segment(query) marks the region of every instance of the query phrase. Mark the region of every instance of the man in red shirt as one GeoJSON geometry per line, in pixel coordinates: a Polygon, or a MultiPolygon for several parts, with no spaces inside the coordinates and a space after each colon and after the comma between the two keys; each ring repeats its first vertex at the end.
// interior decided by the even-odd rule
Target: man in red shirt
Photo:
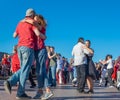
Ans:
{"type": "MultiPolygon", "coordinates": [[[[5,88],[6,92],[9,92],[7,93],[11,94],[11,87],[17,84],[17,82],[19,82],[19,86],[17,92],[16,99],[30,99],[31,97],[26,94],[25,91],[25,85],[27,78],[28,80],[29,73],[31,69],[32,63],[34,59],[34,53],[35,43],[36,45],[35,38],[37,37],[41,37],[39,38],[45,39],[46,37],[42,34],[40,32],[36,27],[31,24],[27,23],[28,22],[24,22],[20,21],[18,25],[14,34],[13,37],[17,37],[17,35],[19,39],[18,44],[18,55],[20,62],[20,70],[19,70],[14,74],[6,81],[4,83],[5,88]]],[[[35,11],[31,8],[26,11],[26,19],[31,19],[32,21],[35,15],[35,11]]]]}
{"type": "MultiPolygon", "coordinates": [[[[16,73],[20,68],[20,64],[17,51],[17,45],[15,45],[13,49],[13,53],[11,57],[10,56],[11,60],[11,69],[12,73],[16,73]]],[[[32,72],[30,70],[29,76],[29,80],[31,84],[30,88],[34,88],[36,85],[34,81],[32,76],[32,72]]],[[[34,64],[32,64],[32,68],[34,67],[34,64]]],[[[32,70],[32,69],[31,69],[31,70],[32,70]]]]}
{"type": "MultiPolygon", "coordinates": [[[[39,99],[46,100],[52,97],[53,95],[53,94],[50,88],[49,89],[50,85],[49,84],[47,75],[46,70],[46,61],[48,57],[47,58],[47,53],[45,45],[45,39],[38,37],[36,39],[36,43],[37,43],[35,47],[35,52],[36,68],[36,72],[38,85],[38,89],[36,95],[32,98],[35,99],[39,99]],[[44,96],[42,96],[43,94],[43,90],[44,86],[46,91],[44,96]]],[[[45,35],[46,29],[46,23],[42,15],[37,15],[34,17],[34,21],[32,21],[28,19],[27,19],[22,20],[38,27],[40,31],[43,35],[45,35]]]]}

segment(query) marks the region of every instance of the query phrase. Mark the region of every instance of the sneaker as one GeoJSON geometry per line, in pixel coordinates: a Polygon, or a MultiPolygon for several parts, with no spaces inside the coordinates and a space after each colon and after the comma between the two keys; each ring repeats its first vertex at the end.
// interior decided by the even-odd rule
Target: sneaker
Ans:
{"type": "Polygon", "coordinates": [[[115,86],[109,86],[109,88],[113,88],[115,86]]]}
{"type": "Polygon", "coordinates": [[[100,87],[103,85],[99,84],[100,87]]]}
{"type": "Polygon", "coordinates": [[[75,87],[79,86],[77,85],[79,84],[75,84],[75,87]]]}
{"type": "Polygon", "coordinates": [[[72,84],[73,87],[77,87],[79,85],[77,84],[72,84]]]}
{"type": "Polygon", "coordinates": [[[26,95],[28,94],[24,94],[20,96],[16,96],[16,99],[19,99],[17,100],[22,99],[31,99],[33,97],[26,95]]]}
{"type": "Polygon", "coordinates": [[[77,78],[74,78],[72,81],[72,83],[76,82],[77,80],[77,78]]]}
{"type": "Polygon", "coordinates": [[[9,94],[11,94],[11,87],[9,81],[5,81],[4,84],[5,91],[9,94]]]}
{"type": "Polygon", "coordinates": [[[37,92],[35,96],[34,95],[33,99],[41,99],[41,98],[43,94],[44,93],[37,92]]]}
{"type": "Polygon", "coordinates": [[[79,93],[82,93],[84,94],[87,93],[83,90],[78,90],[79,93]]]}
{"type": "Polygon", "coordinates": [[[120,87],[120,83],[119,84],[118,82],[117,87],[120,87]]]}
{"type": "Polygon", "coordinates": [[[48,92],[50,93],[45,93],[44,97],[40,98],[43,100],[46,100],[50,98],[54,95],[52,92],[48,92]]]}

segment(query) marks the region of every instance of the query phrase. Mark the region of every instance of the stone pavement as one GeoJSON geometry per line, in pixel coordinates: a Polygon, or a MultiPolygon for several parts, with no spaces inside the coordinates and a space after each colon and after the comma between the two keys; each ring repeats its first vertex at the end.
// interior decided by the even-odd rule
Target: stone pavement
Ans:
{"type": "MultiPolygon", "coordinates": [[[[63,85],[59,85],[55,88],[52,88],[53,93],[54,91],[54,96],[49,100],[120,100],[120,91],[119,91],[115,88],[102,87],[98,87],[96,82],[94,89],[95,93],[93,94],[82,94],[77,92],[76,88],[71,86],[71,84],[63,85]]],[[[0,80],[0,100],[16,100],[16,97],[15,99],[17,87],[13,87],[12,89],[12,93],[11,95],[7,94],[4,90],[4,88],[3,84],[4,80],[0,80]]],[[[27,82],[26,91],[27,94],[33,96],[34,96],[37,89],[38,88],[30,89],[29,86],[30,86],[29,82],[27,82]]],[[[30,99],[30,100],[34,100],[34,99],[30,99]]],[[[36,99],[36,100],[40,100],[38,99],[36,99]]]]}

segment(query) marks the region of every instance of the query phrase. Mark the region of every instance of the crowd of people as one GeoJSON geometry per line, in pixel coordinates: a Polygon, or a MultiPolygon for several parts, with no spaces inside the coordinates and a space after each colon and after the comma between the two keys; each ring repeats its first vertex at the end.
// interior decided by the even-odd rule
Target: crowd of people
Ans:
{"type": "Polygon", "coordinates": [[[97,73],[97,77],[99,80],[99,86],[105,86],[105,88],[108,84],[109,82],[109,86],[112,87],[117,87],[119,90],[120,86],[120,73],[119,75],[120,71],[120,56],[114,60],[112,59],[112,55],[108,54],[107,56],[106,54],[105,60],[100,60],[99,63],[96,63],[97,73]]]}
{"type": "Polygon", "coordinates": [[[84,41],[84,38],[79,38],[78,41],[78,43],[73,47],[72,54],[74,58],[74,60],[72,60],[74,67],[75,70],[74,70],[76,74],[74,75],[75,77],[73,81],[74,87],[76,83],[77,85],[77,90],[81,93],[94,93],[93,86],[94,86],[93,83],[98,80],[99,82],[98,86],[105,86],[105,87],[109,86],[110,88],[115,87],[117,87],[118,90],[120,90],[120,61],[120,57],[119,57],[115,60],[112,59],[112,55],[108,54],[106,56],[104,60],[101,60],[97,62],[93,62],[92,58],[94,55],[94,51],[91,47],[90,48],[91,44],[90,40],[88,40],[84,41]],[[85,85],[87,82],[88,89],[89,89],[88,91],[84,91],[85,85]]]}
{"type": "Polygon", "coordinates": [[[84,38],[79,38],[77,44],[73,47],[72,52],[72,56],[74,57],[69,60],[63,56],[59,53],[56,52],[54,47],[52,46],[46,46],[45,43],[46,38],[47,40],[46,33],[46,28],[47,24],[43,16],[39,14],[37,14],[34,10],[30,8],[26,12],[25,18],[21,20],[18,24],[16,29],[13,35],[14,38],[18,37],[19,40],[17,45],[14,46],[12,55],[10,55],[4,54],[4,55],[0,64],[0,76],[4,76],[5,77],[10,76],[4,83],[5,90],[10,94],[12,93],[12,87],[17,85],[18,84],[17,94],[16,95],[16,99],[27,98],[29,99],[33,97],[27,95],[25,91],[25,85],[28,78],[31,84],[30,88],[38,87],[36,93],[36,95],[32,98],[37,99],[39,99],[46,100],[50,98],[54,95],[52,91],[51,92],[51,87],[56,87],[59,83],[59,85],[66,84],[71,82],[73,87],[77,87],[78,92],[81,93],[94,93],[94,83],[95,81],[99,81],[99,86],[103,86],[101,85],[107,86],[109,82],[109,87],[119,87],[120,85],[120,58],[119,56],[116,60],[112,60],[112,55],[108,54],[105,59],[106,60],[101,60],[97,63],[93,62],[92,58],[94,55],[94,51],[92,47],[91,49],[91,41],[89,40],[84,41],[84,38]],[[85,85],[86,83],[88,87],[88,91],[85,91],[85,85]],[[36,82],[33,78],[33,74],[34,74],[36,78],[36,82]],[[45,89],[45,93],[44,94],[43,89],[45,89]]]}
{"type": "Polygon", "coordinates": [[[29,74],[31,70],[33,64],[35,58],[36,64],[36,70],[37,84],[38,88],[36,94],[33,98],[38,98],[38,97],[44,100],[45,100],[53,96],[53,94],[49,86],[48,81],[49,81],[46,73],[46,69],[45,64],[46,66],[47,53],[47,49],[46,51],[44,40],[45,42],[46,37],[45,33],[46,29],[46,23],[43,16],[41,15],[37,15],[35,11],[31,8],[26,11],[26,13],[25,18],[19,22],[13,35],[14,38],[18,37],[17,52],[20,64],[20,69],[19,69],[9,78],[4,82],[4,86],[7,93],[8,92],[10,95],[12,91],[12,87],[19,83],[16,96],[16,99],[20,99],[24,98],[31,99],[32,97],[27,95],[25,92],[25,87],[26,81],[29,77],[29,74]],[[46,90],[44,96],[42,96],[43,94],[43,87],[46,90]]]}

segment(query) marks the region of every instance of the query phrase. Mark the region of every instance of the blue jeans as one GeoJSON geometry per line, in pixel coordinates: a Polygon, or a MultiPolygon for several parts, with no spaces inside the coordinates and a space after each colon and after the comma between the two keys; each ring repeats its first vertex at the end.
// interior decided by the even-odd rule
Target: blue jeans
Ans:
{"type": "Polygon", "coordinates": [[[35,51],[36,67],[36,72],[37,76],[38,88],[41,88],[46,87],[44,88],[49,87],[48,83],[48,79],[46,69],[46,65],[47,53],[46,49],[43,49],[35,51]]]}
{"type": "Polygon", "coordinates": [[[114,86],[113,85],[112,77],[111,77],[113,72],[113,68],[109,69],[107,69],[108,71],[108,81],[110,85],[110,86],[114,86]]]}
{"type": "Polygon", "coordinates": [[[11,76],[8,80],[11,86],[12,86],[16,85],[19,80],[19,86],[17,92],[17,96],[20,96],[25,93],[25,85],[26,81],[28,78],[31,68],[34,58],[34,50],[33,49],[22,46],[18,48],[18,55],[20,62],[20,66],[21,66],[19,70],[11,76]]]}
{"type": "Polygon", "coordinates": [[[56,86],[56,66],[50,66],[49,71],[49,82],[51,86],[56,86]]]}
{"type": "Polygon", "coordinates": [[[76,67],[73,67],[73,78],[77,78],[77,74],[76,67]]]}

